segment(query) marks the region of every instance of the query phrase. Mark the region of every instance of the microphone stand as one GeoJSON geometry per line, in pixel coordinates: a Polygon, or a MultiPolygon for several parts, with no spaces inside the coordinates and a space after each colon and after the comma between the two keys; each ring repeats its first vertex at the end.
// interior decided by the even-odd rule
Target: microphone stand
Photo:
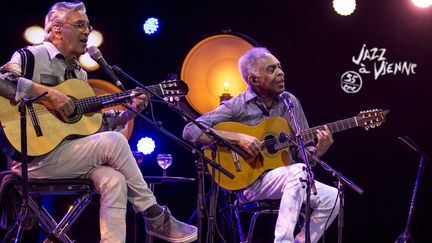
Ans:
{"type": "MultiPolygon", "coordinates": [[[[332,176],[338,180],[337,186],[339,193],[339,204],[340,204],[338,216],[338,243],[342,243],[343,236],[344,218],[344,206],[345,192],[345,188],[350,188],[362,196],[365,192],[352,181],[347,178],[342,174],[320,159],[306,150],[307,155],[311,158],[317,163],[321,165],[327,171],[331,172],[332,176]]],[[[295,141],[290,140],[295,146],[299,146],[295,141]]],[[[288,135],[282,134],[282,136],[289,139],[288,135]]]]}
{"type": "Polygon", "coordinates": [[[405,138],[399,137],[397,138],[420,156],[420,161],[418,169],[417,174],[416,180],[414,186],[411,202],[407,219],[406,225],[403,233],[398,236],[395,242],[398,243],[402,243],[411,242],[411,228],[412,216],[414,211],[415,205],[415,201],[419,185],[422,177],[424,164],[424,161],[429,161],[429,157],[422,152],[419,148],[410,138],[406,136],[405,138]]]}
{"type": "MultiPolygon", "coordinates": [[[[205,162],[214,168],[233,180],[234,175],[213,161],[207,158],[203,153],[184,141],[175,136],[163,128],[160,122],[156,124],[145,116],[131,108],[129,105],[123,105],[128,109],[134,112],[139,117],[146,122],[156,128],[164,134],[192,153],[197,158],[196,163],[198,174],[198,200],[197,198],[198,220],[197,224],[198,228],[198,242],[202,243],[202,233],[201,231],[203,223],[204,195],[204,180],[205,162]]],[[[173,104],[166,101],[161,97],[150,90],[135,79],[126,73],[120,68],[114,65],[112,68],[115,72],[120,74],[138,86],[144,89],[155,97],[159,98],[161,103],[165,104],[171,109],[199,127],[206,135],[228,147],[230,149],[242,156],[247,156],[246,152],[222,138],[209,128],[196,121],[188,114],[173,104]]],[[[213,228],[213,223],[211,219],[210,223],[213,228]]]]}
{"type": "Polygon", "coordinates": [[[310,225],[311,211],[310,204],[311,190],[314,182],[313,180],[313,176],[307,155],[306,154],[306,150],[304,146],[303,139],[300,132],[301,130],[297,118],[295,114],[294,107],[290,99],[284,99],[284,101],[287,106],[289,113],[294,124],[294,128],[296,132],[295,139],[296,137],[296,145],[301,153],[304,163],[305,161],[306,168],[305,168],[307,176],[306,180],[300,178],[300,181],[306,183],[306,193],[305,214],[305,243],[311,243],[310,236],[310,225]]]}
{"type": "Polygon", "coordinates": [[[18,105],[18,109],[20,113],[21,142],[21,172],[22,194],[22,204],[20,212],[16,217],[14,224],[8,231],[5,236],[3,242],[7,243],[10,242],[20,242],[23,234],[23,229],[22,225],[27,215],[29,206],[29,196],[28,173],[28,164],[27,141],[27,125],[26,110],[28,106],[31,106],[32,102],[36,101],[47,94],[47,92],[43,93],[30,99],[23,98],[18,105]],[[13,233],[16,229],[16,232],[15,238],[11,238],[13,233]]]}

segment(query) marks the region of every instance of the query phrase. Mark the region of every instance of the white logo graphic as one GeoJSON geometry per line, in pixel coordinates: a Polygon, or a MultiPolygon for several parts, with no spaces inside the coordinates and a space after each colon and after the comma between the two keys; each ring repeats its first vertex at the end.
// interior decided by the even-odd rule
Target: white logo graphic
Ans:
{"type": "Polygon", "coordinates": [[[370,49],[366,48],[366,44],[363,44],[359,54],[352,57],[352,62],[358,66],[360,66],[358,72],[354,71],[348,71],[344,73],[341,77],[341,88],[347,93],[357,93],[361,89],[362,85],[362,79],[360,74],[371,74],[371,72],[368,68],[369,65],[373,66],[373,72],[374,80],[376,80],[380,77],[387,75],[394,74],[392,75],[400,74],[404,74],[408,76],[416,73],[415,70],[418,64],[414,63],[405,61],[401,62],[389,62],[385,56],[387,50],[384,48],[380,48],[374,47],[370,49]]]}
{"type": "Polygon", "coordinates": [[[356,72],[352,71],[346,71],[341,77],[341,88],[347,93],[356,93],[361,89],[362,85],[362,79],[360,75],[356,72]]]}

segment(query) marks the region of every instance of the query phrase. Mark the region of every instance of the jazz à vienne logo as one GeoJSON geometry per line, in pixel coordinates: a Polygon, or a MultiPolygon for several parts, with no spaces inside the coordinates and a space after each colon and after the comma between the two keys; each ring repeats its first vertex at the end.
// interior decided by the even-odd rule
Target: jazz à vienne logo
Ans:
{"type": "Polygon", "coordinates": [[[363,82],[362,75],[373,75],[374,80],[386,75],[395,75],[400,74],[409,76],[411,74],[416,74],[415,70],[418,64],[414,63],[405,61],[392,62],[388,61],[385,55],[387,51],[385,48],[379,48],[375,47],[371,48],[367,48],[364,43],[359,54],[352,57],[352,62],[358,66],[358,70],[354,71],[350,70],[342,74],[341,79],[341,89],[347,93],[355,93],[359,92],[362,86],[363,82]]]}

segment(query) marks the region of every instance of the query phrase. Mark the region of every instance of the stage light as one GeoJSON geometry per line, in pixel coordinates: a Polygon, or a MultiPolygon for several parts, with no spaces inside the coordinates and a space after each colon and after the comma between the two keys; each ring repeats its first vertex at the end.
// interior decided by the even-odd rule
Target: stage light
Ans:
{"type": "Polygon", "coordinates": [[[431,6],[432,4],[432,0],[412,0],[412,3],[416,6],[422,8],[426,8],[431,6]]]}
{"type": "Polygon", "coordinates": [[[181,79],[188,83],[189,91],[186,98],[192,108],[199,114],[203,114],[216,108],[222,100],[227,100],[236,95],[242,92],[247,88],[247,84],[242,78],[238,68],[238,58],[254,46],[255,42],[244,35],[232,33],[232,34],[222,33],[205,38],[195,45],[188,53],[183,63],[181,73],[181,79]]]}
{"type": "Polygon", "coordinates": [[[39,44],[43,42],[45,36],[45,32],[43,28],[39,26],[31,26],[26,29],[24,33],[24,37],[26,41],[32,44],[39,44]]]}
{"type": "Polygon", "coordinates": [[[147,19],[143,25],[143,29],[146,35],[155,35],[157,32],[160,26],[159,24],[159,20],[157,18],[151,17],[147,19]]]}
{"type": "Polygon", "coordinates": [[[92,46],[99,47],[101,45],[103,41],[103,37],[102,33],[96,30],[93,30],[90,34],[88,39],[87,46],[92,46]]]}
{"type": "MultiPolygon", "coordinates": [[[[84,53],[86,54],[79,56],[79,61],[82,67],[88,71],[93,71],[99,68],[99,64],[98,64],[90,57],[88,53],[84,53]]],[[[98,47],[102,44],[103,40],[103,36],[100,31],[94,30],[90,33],[87,43],[87,46],[94,46],[98,47]]]]}
{"type": "Polygon", "coordinates": [[[146,137],[144,137],[139,140],[137,144],[137,150],[145,155],[151,154],[154,151],[155,147],[155,142],[152,138],[146,137]]]}
{"type": "Polygon", "coordinates": [[[82,54],[79,58],[80,65],[86,70],[89,71],[93,71],[99,68],[99,64],[98,64],[92,59],[88,53],[82,54]]]}
{"type": "Polygon", "coordinates": [[[356,7],[356,1],[354,0],[333,0],[333,7],[338,14],[345,16],[351,15],[354,11],[356,7]]]}

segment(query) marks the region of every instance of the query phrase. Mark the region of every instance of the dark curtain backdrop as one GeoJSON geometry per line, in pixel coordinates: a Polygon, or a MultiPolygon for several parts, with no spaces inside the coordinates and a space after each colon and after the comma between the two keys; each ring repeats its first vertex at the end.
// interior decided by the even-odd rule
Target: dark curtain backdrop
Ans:
{"type": "MultiPolygon", "coordinates": [[[[420,157],[398,140],[398,136],[410,136],[427,155],[431,156],[431,132],[432,114],[430,108],[432,92],[431,73],[432,9],[417,9],[407,0],[357,1],[357,9],[351,16],[343,17],[334,12],[331,1],[287,1],[281,0],[259,1],[195,1],[123,1],[114,3],[103,1],[87,1],[87,10],[92,25],[104,35],[104,42],[99,48],[109,63],[116,64],[145,85],[155,84],[165,79],[168,73],[180,73],[183,60],[191,48],[206,35],[229,29],[246,35],[272,51],[282,63],[286,76],[287,89],[296,95],[301,101],[311,126],[315,126],[354,116],[360,111],[377,108],[391,110],[382,126],[367,131],[357,128],[334,134],[335,143],[323,159],[366,191],[362,197],[351,190],[346,190],[344,242],[393,242],[404,229],[420,157]],[[357,93],[346,93],[341,86],[341,76],[348,71],[354,71],[362,78],[362,85],[357,93]],[[143,20],[151,15],[159,16],[161,29],[158,35],[151,37],[144,35],[141,30],[143,20]],[[385,74],[380,69],[384,64],[390,72],[400,63],[412,69],[385,74]],[[363,47],[364,52],[359,63],[353,62],[360,54],[363,47]]],[[[5,63],[16,50],[27,45],[21,36],[25,27],[32,24],[43,25],[44,16],[54,1],[8,1],[1,4],[2,37],[0,41],[0,63],[5,63]]],[[[197,177],[192,154],[144,122],[136,119],[134,132],[130,140],[131,149],[136,150],[137,139],[146,136],[156,139],[156,150],[145,158],[141,168],[144,175],[161,175],[161,170],[156,163],[156,154],[170,152],[174,157],[174,162],[167,173],[174,176],[197,177]]],[[[156,189],[159,202],[168,205],[173,213],[183,220],[187,220],[193,213],[196,203],[196,183],[163,185],[156,189]]],[[[431,167],[429,163],[425,168],[418,194],[412,225],[412,234],[416,242],[427,242],[429,238],[428,226],[432,215],[431,204],[431,167]]],[[[165,106],[155,104],[155,114],[167,130],[180,137],[185,121],[165,106]]],[[[74,231],[78,238],[91,227],[94,237],[98,238],[96,206],[90,221],[81,222],[74,231]],[[86,222],[94,222],[86,227],[86,222]]],[[[332,175],[318,167],[314,169],[316,178],[327,183],[333,183],[332,175]]],[[[337,242],[336,220],[326,236],[327,242],[337,242]]],[[[260,225],[257,230],[269,235],[271,241],[273,221],[260,225]]],[[[90,78],[107,78],[100,70],[89,74],[90,78]]],[[[132,88],[133,84],[124,79],[125,86],[132,88]]],[[[142,229],[138,227],[138,234],[142,233],[142,229]]]]}

